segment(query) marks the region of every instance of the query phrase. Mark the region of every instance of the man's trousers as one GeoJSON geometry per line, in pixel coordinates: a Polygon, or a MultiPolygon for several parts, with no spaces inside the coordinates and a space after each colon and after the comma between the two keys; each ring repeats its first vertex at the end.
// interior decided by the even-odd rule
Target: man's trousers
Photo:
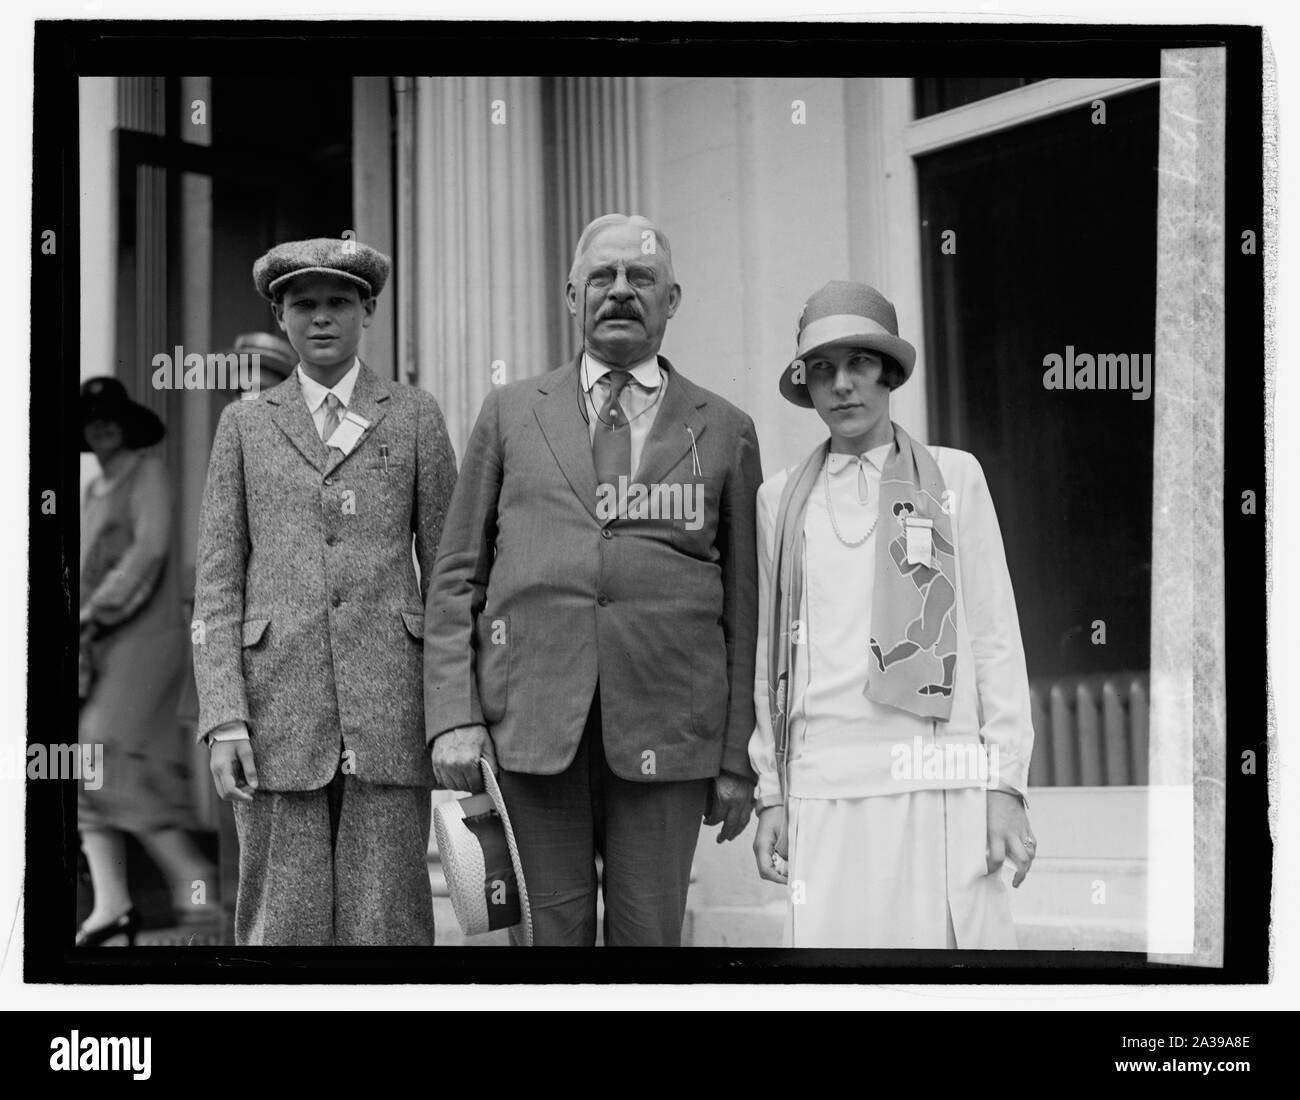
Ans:
{"type": "Polygon", "coordinates": [[[691,865],[712,781],[708,779],[643,783],[626,780],[611,772],[604,753],[598,689],[574,760],[564,772],[549,776],[500,771],[499,780],[520,852],[532,914],[533,946],[593,946],[596,941],[596,853],[603,859],[604,941],[607,946],[680,946],[691,865]]]}

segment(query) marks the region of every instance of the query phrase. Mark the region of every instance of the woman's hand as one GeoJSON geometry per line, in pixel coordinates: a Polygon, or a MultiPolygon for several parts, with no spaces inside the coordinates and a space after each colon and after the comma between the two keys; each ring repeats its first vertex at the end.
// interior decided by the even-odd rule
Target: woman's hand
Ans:
{"type": "Polygon", "coordinates": [[[1013,793],[989,789],[986,793],[987,821],[987,846],[986,855],[988,871],[991,875],[1000,869],[1005,859],[1010,859],[1017,871],[1011,884],[1018,889],[1030,870],[1036,851],[1036,841],[1021,798],[1013,793]]]}
{"type": "Polygon", "coordinates": [[[753,848],[760,877],[765,880],[784,885],[788,883],[787,863],[788,847],[785,807],[777,804],[760,811],[753,848]]]}

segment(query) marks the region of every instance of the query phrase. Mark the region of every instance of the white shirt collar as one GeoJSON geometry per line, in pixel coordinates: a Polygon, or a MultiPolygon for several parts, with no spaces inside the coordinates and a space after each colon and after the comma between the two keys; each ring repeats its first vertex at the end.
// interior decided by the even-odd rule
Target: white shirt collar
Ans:
{"type": "MultiPolygon", "coordinates": [[[[657,355],[652,355],[630,369],[633,378],[641,387],[651,390],[659,389],[661,378],[657,355]]],[[[597,359],[588,352],[584,352],[582,367],[583,387],[589,393],[593,385],[613,368],[597,359]]]]}
{"type": "Polygon", "coordinates": [[[882,472],[889,453],[895,444],[891,442],[872,449],[859,455],[855,455],[833,452],[828,453],[827,460],[827,469],[832,474],[836,474],[847,467],[861,462],[871,466],[878,472],[882,472]]]}
{"type": "Polygon", "coordinates": [[[345,407],[349,406],[359,372],[360,363],[359,358],[354,356],[352,366],[332,388],[328,388],[311,378],[303,369],[300,362],[297,367],[299,382],[310,412],[315,413],[329,393],[333,393],[345,407]]]}

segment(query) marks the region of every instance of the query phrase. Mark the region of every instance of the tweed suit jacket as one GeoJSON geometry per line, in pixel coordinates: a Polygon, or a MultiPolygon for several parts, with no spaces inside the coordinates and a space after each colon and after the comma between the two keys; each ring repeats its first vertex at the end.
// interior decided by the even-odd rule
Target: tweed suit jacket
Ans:
{"type": "Polygon", "coordinates": [[[348,456],[320,441],[296,374],[255,400],[234,402],[223,411],[215,437],[203,500],[198,544],[193,649],[200,708],[199,737],[230,720],[247,722],[262,790],[314,790],[330,782],[342,760],[357,778],[380,784],[432,787],[433,779],[424,736],[422,696],[423,603],[455,478],[455,458],[438,403],[428,392],[380,379],[362,363],[349,408],[370,423],[348,456]]]}
{"type": "Polygon", "coordinates": [[[646,782],[706,778],[724,771],[752,780],[747,748],[754,722],[752,683],[757,623],[755,504],[762,473],[753,421],[726,401],[691,382],[660,357],[669,380],[633,481],[701,495],[698,515],[609,516],[599,507],[590,436],[578,400],[578,359],[547,374],[492,390],[472,431],[439,551],[425,618],[425,701],[430,741],[458,725],[486,724],[502,768],[523,773],[556,774],[574,760],[598,680],[605,751],[611,770],[627,779],[646,782]]]}

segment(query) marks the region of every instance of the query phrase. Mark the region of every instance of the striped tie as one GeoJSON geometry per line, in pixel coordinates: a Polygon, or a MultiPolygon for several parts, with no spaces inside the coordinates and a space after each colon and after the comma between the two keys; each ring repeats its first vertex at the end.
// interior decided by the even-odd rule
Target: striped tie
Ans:
{"type": "Polygon", "coordinates": [[[625,370],[611,370],[603,377],[609,388],[609,396],[600,412],[593,439],[593,459],[598,485],[606,484],[619,488],[619,476],[631,478],[631,444],[630,429],[627,417],[619,402],[619,396],[631,377],[625,370]]]}
{"type": "Polygon", "coordinates": [[[325,401],[326,411],[324,423],[321,434],[322,440],[328,444],[328,442],[340,424],[342,403],[333,392],[327,394],[325,401]]]}

